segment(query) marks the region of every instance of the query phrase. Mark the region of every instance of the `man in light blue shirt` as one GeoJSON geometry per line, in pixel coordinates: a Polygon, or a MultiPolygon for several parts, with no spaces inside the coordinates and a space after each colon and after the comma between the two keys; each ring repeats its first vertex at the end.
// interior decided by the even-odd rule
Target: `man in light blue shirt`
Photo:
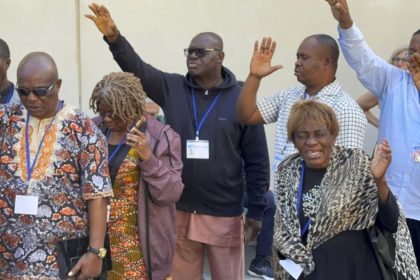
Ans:
{"type": "Polygon", "coordinates": [[[346,59],[350,66],[356,71],[358,78],[365,87],[377,96],[381,109],[378,142],[387,139],[393,149],[392,162],[388,169],[386,179],[391,189],[404,209],[411,233],[418,266],[420,267],[420,29],[413,34],[409,47],[409,58],[410,64],[408,68],[409,72],[401,70],[389,64],[373,52],[366,43],[361,32],[352,21],[346,0],[325,0],[330,4],[333,15],[339,22],[339,43],[346,59]]]}

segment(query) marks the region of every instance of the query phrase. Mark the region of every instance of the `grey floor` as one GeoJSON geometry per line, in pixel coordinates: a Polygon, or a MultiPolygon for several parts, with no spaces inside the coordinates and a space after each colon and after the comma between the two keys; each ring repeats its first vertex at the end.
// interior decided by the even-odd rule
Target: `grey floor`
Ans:
{"type": "MultiPolygon", "coordinates": [[[[247,270],[252,259],[254,258],[255,254],[255,247],[253,246],[246,246],[245,249],[245,266],[246,270],[247,270]]],[[[205,270],[204,279],[207,280],[211,280],[211,276],[209,270],[207,262],[206,262],[205,266],[205,270]]],[[[244,279],[249,280],[255,280],[259,279],[261,280],[263,278],[258,278],[250,276],[246,273],[245,274],[246,278],[244,279]]]]}

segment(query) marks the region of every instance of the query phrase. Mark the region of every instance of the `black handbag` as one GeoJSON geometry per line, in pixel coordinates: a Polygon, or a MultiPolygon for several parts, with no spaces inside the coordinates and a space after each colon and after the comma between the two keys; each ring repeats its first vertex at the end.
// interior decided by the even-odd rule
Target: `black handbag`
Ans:
{"type": "Polygon", "coordinates": [[[366,230],[368,234],[373,250],[374,254],[376,258],[383,280],[396,280],[400,279],[395,264],[395,253],[396,243],[393,234],[375,225],[366,230]]]}
{"type": "MultiPolygon", "coordinates": [[[[57,243],[57,261],[59,268],[59,275],[61,279],[68,279],[68,273],[76,264],[83,254],[85,254],[89,245],[89,237],[82,237],[80,238],[70,239],[66,240],[62,240],[57,243]]],[[[98,279],[106,279],[102,275],[106,274],[106,272],[112,269],[111,253],[110,246],[109,236],[110,235],[106,234],[104,242],[104,247],[106,248],[107,252],[106,256],[103,258],[102,271],[101,277],[98,279]]]]}

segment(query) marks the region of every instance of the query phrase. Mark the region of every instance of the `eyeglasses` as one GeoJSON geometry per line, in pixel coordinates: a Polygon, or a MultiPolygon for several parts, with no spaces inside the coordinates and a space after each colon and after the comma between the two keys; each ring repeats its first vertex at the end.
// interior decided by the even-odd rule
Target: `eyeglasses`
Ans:
{"type": "Polygon", "coordinates": [[[185,48],[184,51],[184,53],[186,57],[191,56],[194,52],[196,56],[200,58],[205,56],[207,53],[215,51],[221,51],[221,50],[213,48],[185,48]]]}
{"type": "Polygon", "coordinates": [[[46,87],[38,87],[30,89],[22,88],[18,85],[17,85],[16,90],[20,96],[29,96],[31,92],[35,94],[34,95],[38,97],[42,97],[49,93],[55,86],[57,81],[56,79],[50,86],[46,87]]]}
{"type": "Polygon", "coordinates": [[[404,63],[408,63],[409,61],[409,59],[405,57],[394,57],[392,60],[393,63],[398,63],[400,62],[404,63]]]}

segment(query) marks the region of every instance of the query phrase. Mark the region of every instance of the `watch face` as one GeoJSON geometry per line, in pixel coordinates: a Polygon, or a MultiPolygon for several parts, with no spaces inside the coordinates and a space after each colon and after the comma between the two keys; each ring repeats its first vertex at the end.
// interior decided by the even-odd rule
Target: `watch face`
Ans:
{"type": "Polygon", "coordinates": [[[88,249],[88,251],[96,255],[101,259],[105,257],[107,252],[108,251],[104,248],[97,249],[89,246],[88,249]]]}
{"type": "Polygon", "coordinates": [[[105,257],[107,252],[108,251],[104,248],[102,248],[100,249],[99,250],[98,258],[99,256],[101,259],[105,257]]]}

